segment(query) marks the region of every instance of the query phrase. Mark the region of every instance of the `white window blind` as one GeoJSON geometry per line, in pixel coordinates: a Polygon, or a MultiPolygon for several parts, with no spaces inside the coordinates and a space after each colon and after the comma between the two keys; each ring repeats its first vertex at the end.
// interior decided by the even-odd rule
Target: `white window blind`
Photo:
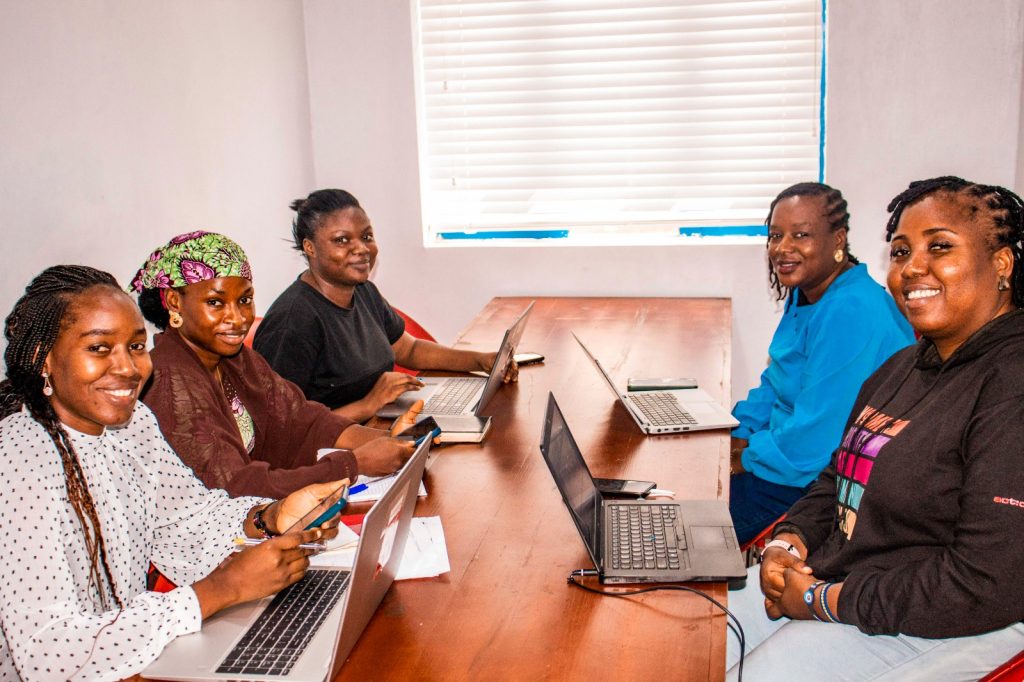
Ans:
{"type": "Polygon", "coordinates": [[[666,232],[677,234],[686,226],[726,227],[759,225],[775,193],[794,182],[820,179],[822,159],[822,0],[416,0],[421,166],[424,217],[428,241],[483,233],[502,235],[579,232],[666,232]]]}

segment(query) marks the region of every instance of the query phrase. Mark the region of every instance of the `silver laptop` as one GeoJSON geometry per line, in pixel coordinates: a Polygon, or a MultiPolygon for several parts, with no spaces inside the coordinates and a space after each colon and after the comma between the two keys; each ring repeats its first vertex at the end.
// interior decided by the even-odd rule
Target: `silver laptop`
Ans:
{"type": "Polygon", "coordinates": [[[553,396],[549,394],[541,447],[543,456],[603,583],[633,583],[741,580],[746,577],[746,566],[739,549],[727,503],[719,500],[660,501],[603,499],[553,396]]]}
{"type": "Polygon", "coordinates": [[[614,394],[643,432],[649,435],[736,427],[740,424],[732,415],[706,392],[698,388],[655,391],[620,392],[603,366],[578,337],[573,333],[575,339],[602,376],[614,394]]]}
{"type": "Polygon", "coordinates": [[[400,471],[395,482],[365,517],[352,569],[323,567],[310,569],[301,581],[281,591],[278,595],[227,609],[205,621],[200,632],[178,637],[167,646],[158,659],[143,672],[144,677],[171,680],[286,680],[290,682],[318,682],[335,677],[395,578],[407,539],[418,489],[431,442],[427,438],[400,471]],[[258,658],[252,655],[257,647],[262,647],[258,658]]]}
{"type": "Polygon", "coordinates": [[[424,416],[455,415],[470,415],[481,416],[487,404],[503,383],[506,370],[526,327],[526,322],[535,302],[532,301],[506,331],[498,350],[497,357],[486,379],[479,377],[432,377],[420,378],[426,385],[418,391],[408,391],[394,401],[383,406],[377,413],[377,417],[394,418],[402,415],[418,400],[424,400],[424,407],[420,414],[424,416]]]}

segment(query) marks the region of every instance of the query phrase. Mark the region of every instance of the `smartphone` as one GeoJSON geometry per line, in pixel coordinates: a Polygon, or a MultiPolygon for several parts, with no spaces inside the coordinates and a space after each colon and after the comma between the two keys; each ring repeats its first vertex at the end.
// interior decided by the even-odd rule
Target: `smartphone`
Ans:
{"type": "Polygon", "coordinates": [[[544,355],[533,352],[514,353],[513,358],[518,365],[521,366],[543,362],[545,358],[544,355]]]}
{"type": "Polygon", "coordinates": [[[636,498],[643,497],[656,487],[656,482],[621,479],[617,479],[595,478],[594,481],[597,486],[599,491],[603,496],[614,497],[623,497],[636,498]]]}
{"type": "Polygon", "coordinates": [[[342,485],[324,499],[286,530],[284,534],[296,533],[318,527],[331,519],[339,513],[347,503],[348,485],[342,485]]]}
{"type": "Polygon", "coordinates": [[[428,438],[433,439],[443,432],[433,417],[428,416],[420,421],[404,430],[395,437],[400,440],[412,440],[417,447],[422,441],[428,438]]]}
{"type": "Polygon", "coordinates": [[[645,378],[637,379],[629,378],[627,381],[627,391],[643,391],[697,388],[698,384],[695,378],[675,377],[670,377],[666,378],[645,378]]]}

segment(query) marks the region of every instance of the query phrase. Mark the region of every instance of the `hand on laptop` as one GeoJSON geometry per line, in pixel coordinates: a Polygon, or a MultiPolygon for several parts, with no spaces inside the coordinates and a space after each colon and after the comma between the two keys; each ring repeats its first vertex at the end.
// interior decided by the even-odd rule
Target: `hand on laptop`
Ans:
{"type": "Polygon", "coordinates": [[[415,447],[412,441],[402,441],[389,437],[381,437],[357,448],[353,451],[356,458],[359,473],[368,476],[381,476],[393,473],[401,467],[413,454],[415,447]]]}
{"type": "MultiPolygon", "coordinates": [[[[260,544],[230,555],[206,577],[192,585],[204,619],[227,607],[271,595],[300,580],[309,566],[308,557],[313,551],[299,548],[300,543],[316,543],[328,536],[320,527],[312,530],[275,537],[260,544]]],[[[332,527],[332,535],[336,535],[337,529],[332,527]]]]}
{"type": "MultiPolygon", "coordinates": [[[[517,382],[519,370],[518,365],[514,358],[510,358],[503,378],[503,383],[510,383],[517,382]]],[[[485,371],[490,372],[499,353],[494,353],[481,353],[481,368],[485,371]]]]}
{"type": "Polygon", "coordinates": [[[424,385],[417,377],[401,372],[390,371],[382,374],[378,379],[374,386],[363,400],[372,407],[374,412],[384,405],[392,402],[407,391],[418,390],[424,385]]]}

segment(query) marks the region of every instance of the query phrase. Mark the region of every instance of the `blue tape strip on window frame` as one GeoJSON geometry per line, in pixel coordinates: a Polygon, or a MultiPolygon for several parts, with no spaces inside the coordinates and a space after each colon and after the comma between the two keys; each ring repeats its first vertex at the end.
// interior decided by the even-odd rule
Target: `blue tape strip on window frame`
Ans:
{"type": "Polygon", "coordinates": [[[827,60],[826,31],[827,11],[826,13],[827,0],[822,0],[821,53],[820,91],[819,112],[819,162],[818,181],[823,183],[825,170],[825,131],[826,115],[825,111],[826,97],[826,66],[827,60]]]}
{"type": "Polygon", "coordinates": [[[566,238],[569,234],[569,230],[496,230],[494,231],[458,231],[440,232],[436,235],[442,240],[474,240],[497,239],[551,239],[566,238]]]}
{"type": "Polygon", "coordinates": [[[703,237],[720,236],[767,236],[767,227],[762,224],[758,225],[744,225],[701,227],[679,227],[679,236],[699,236],[703,237]]]}

